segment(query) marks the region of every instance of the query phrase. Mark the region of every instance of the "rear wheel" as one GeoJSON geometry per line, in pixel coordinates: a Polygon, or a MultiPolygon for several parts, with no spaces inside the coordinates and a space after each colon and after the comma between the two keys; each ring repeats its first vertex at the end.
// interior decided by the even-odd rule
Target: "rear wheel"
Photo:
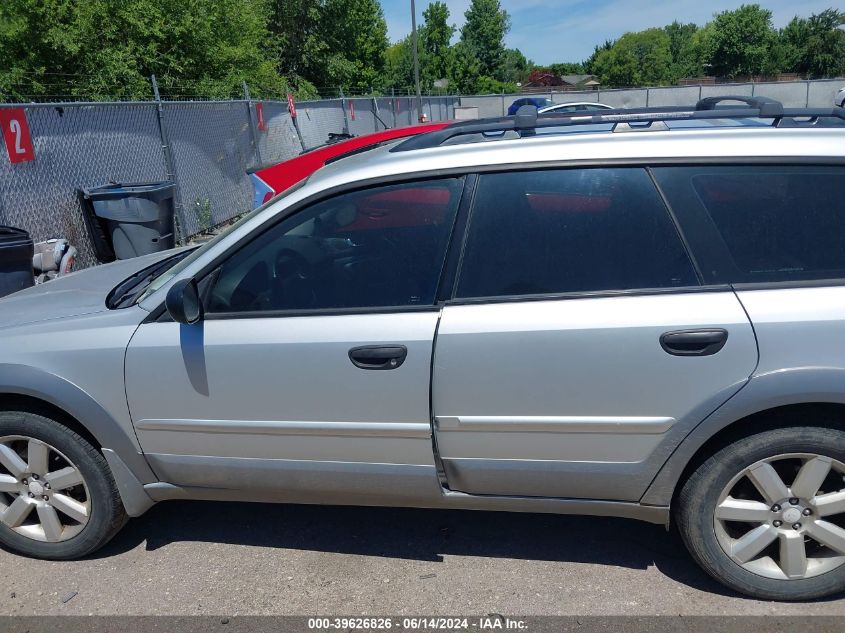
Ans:
{"type": "Polygon", "coordinates": [[[109,541],[127,519],[116,486],[103,456],[83,437],[53,420],[34,414],[22,412],[2,412],[0,416],[0,543],[13,551],[30,556],[49,559],[71,559],[89,554],[109,541]]]}
{"type": "Polygon", "coordinates": [[[722,449],[703,463],[684,484],[678,499],[677,520],[680,533],[693,557],[712,576],[735,590],[757,598],[781,600],[804,600],[822,597],[845,590],[845,432],[827,428],[791,427],[768,431],[742,439],[722,449]]]}

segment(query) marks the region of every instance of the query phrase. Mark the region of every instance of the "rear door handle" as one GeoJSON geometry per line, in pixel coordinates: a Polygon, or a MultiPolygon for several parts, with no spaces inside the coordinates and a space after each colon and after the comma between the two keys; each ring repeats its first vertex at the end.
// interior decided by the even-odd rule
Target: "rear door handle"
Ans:
{"type": "Polygon", "coordinates": [[[720,328],[715,329],[700,329],[665,332],[660,338],[660,344],[664,351],[674,356],[706,356],[715,354],[723,348],[728,338],[728,332],[720,328]]]}
{"type": "Polygon", "coordinates": [[[349,350],[349,357],[352,363],[358,368],[370,370],[389,370],[398,368],[403,364],[407,356],[407,348],[403,345],[389,345],[385,346],[361,346],[353,348],[349,350]]]}

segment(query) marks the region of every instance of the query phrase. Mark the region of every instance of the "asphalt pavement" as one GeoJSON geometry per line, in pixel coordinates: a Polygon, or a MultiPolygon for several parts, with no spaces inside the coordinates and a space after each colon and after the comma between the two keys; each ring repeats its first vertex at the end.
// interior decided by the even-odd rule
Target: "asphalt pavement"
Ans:
{"type": "Polygon", "coordinates": [[[83,561],[49,562],[27,559],[0,550],[0,615],[98,614],[111,615],[210,615],[232,617],[240,615],[464,615],[496,613],[520,615],[845,615],[845,596],[809,604],[794,605],[747,600],[709,579],[690,559],[679,540],[659,526],[619,519],[460,511],[190,502],[167,502],[130,522],[108,547],[83,561]]]}

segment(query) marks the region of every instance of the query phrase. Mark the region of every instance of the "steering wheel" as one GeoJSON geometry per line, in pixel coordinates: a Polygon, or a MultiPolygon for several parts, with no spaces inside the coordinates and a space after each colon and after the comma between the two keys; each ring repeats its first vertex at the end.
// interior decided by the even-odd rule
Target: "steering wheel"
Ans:
{"type": "Polygon", "coordinates": [[[313,307],[317,305],[317,296],[315,279],[313,267],[303,256],[291,250],[282,250],[277,255],[274,264],[271,302],[276,309],[300,309],[313,307]]]}

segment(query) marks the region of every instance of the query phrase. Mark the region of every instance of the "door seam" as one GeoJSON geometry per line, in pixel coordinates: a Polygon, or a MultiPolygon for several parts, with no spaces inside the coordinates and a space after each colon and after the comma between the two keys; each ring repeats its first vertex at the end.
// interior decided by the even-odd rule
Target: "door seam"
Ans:
{"type": "Polygon", "coordinates": [[[442,460],[437,442],[437,427],[434,406],[433,394],[434,386],[434,376],[437,342],[441,322],[445,307],[441,301],[441,306],[435,327],[432,343],[429,380],[429,408],[431,435],[433,458],[439,485],[443,494],[451,491],[449,487],[444,465],[442,460]]]}

